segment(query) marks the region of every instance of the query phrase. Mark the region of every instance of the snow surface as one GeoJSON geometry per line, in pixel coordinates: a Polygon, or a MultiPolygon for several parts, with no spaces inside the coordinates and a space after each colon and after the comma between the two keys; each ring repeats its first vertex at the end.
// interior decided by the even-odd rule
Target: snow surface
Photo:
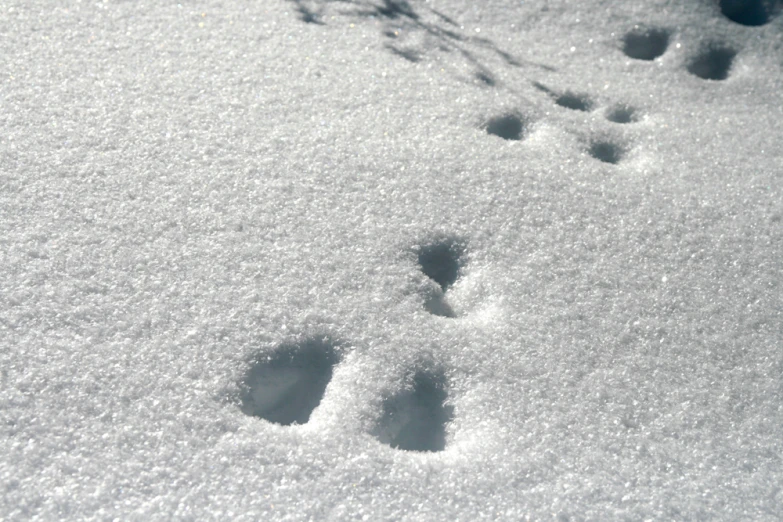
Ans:
{"type": "Polygon", "coordinates": [[[396,0],[122,1],[0,0],[0,519],[189,520],[782,520],[783,508],[783,18],[775,0],[534,1],[396,0]]]}

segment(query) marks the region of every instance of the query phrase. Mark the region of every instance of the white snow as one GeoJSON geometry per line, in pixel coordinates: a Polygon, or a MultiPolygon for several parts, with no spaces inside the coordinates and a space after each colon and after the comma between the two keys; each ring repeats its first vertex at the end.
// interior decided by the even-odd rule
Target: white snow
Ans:
{"type": "Polygon", "coordinates": [[[300,0],[157,2],[124,1],[0,0],[0,520],[781,520],[783,513],[783,16],[779,0],[634,1],[300,0]]]}

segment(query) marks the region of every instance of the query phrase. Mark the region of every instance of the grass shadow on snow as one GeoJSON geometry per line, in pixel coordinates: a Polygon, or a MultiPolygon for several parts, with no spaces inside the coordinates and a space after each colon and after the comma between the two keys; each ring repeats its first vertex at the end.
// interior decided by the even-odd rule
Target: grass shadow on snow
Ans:
{"type": "Polygon", "coordinates": [[[299,14],[300,20],[306,23],[318,25],[324,25],[318,12],[311,10],[306,4],[303,0],[290,0],[294,5],[296,10],[299,14]]]}
{"type": "Polygon", "coordinates": [[[287,0],[293,4],[302,22],[322,24],[328,13],[335,12],[342,16],[357,19],[367,19],[381,22],[381,33],[386,40],[385,47],[395,55],[415,63],[421,60],[429,51],[436,50],[460,55],[474,70],[474,79],[479,78],[484,86],[495,86],[494,77],[479,57],[479,52],[486,52],[509,65],[518,67],[524,65],[533,66],[550,71],[555,71],[551,67],[533,62],[520,60],[498,47],[492,40],[461,32],[459,23],[447,15],[431,7],[415,7],[405,0],[287,0]]]}

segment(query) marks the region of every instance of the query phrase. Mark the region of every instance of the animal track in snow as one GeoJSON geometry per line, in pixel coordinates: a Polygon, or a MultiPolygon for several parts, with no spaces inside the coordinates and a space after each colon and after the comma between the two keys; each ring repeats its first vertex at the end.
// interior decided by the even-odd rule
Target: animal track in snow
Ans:
{"type": "MultiPolygon", "coordinates": [[[[554,90],[538,82],[533,82],[533,86],[549,95],[557,105],[574,110],[585,111],[592,111],[596,104],[587,94],[576,94],[570,91],[559,94],[554,90]]],[[[608,140],[596,138],[590,141],[588,147],[588,153],[594,158],[607,163],[616,164],[622,159],[626,152],[625,147],[608,140]]],[[[639,121],[639,115],[635,109],[628,105],[622,104],[616,104],[606,109],[604,115],[609,122],[624,124],[639,121]]]]}
{"type": "Polygon", "coordinates": [[[568,92],[562,94],[555,99],[555,103],[559,106],[573,110],[584,111],[586,112],[592,110],[594,104],[587,95],[568,92]]]}
{"type": "Polygon", "coordinates": [[[430,279],[439,285],[432,289],[425,302],[425,308],[432,314],[444,317],[454,318],[456,315],[446,300],[446,292],[458,279],[463,262],[463,257],[465,248],[463,243],[454,238],[444,238],[418,248],[418,263],[423,273],[430,279]]]}
{"type": "Polygon", "coordinates": [[[688,64],[687,69],[690,73],[700,78],[708,80],[724,80],[728,77],[734,59],[737,53],[731,48],[722,44],[716,43],[709,43],[702,47],[699,53],[688,64]]]}
{"type": "Polygon", "coordinates": [[[301,343],[282,345],[272,355],[260,357],[253,362],[245,377],[241,402],[242,411],[248,415],[258,417],[280,425],[304,424],[308,421],[312,412],[319,404],[331,379],[333,367],[339,360],[339,354],[335,345],[324,339],[310,338],[301,343]]]}
{"type": "Polygon", "coordinates": [[[520,116],[514,113],[509,113],[489,119],[486,123],[485,128],[487,133],[504,139],[517,141],[522,139],[524,135],[525,126],[520,116]]]}
{"type": "Polygon", "coordinates": [[[719,4],[721,12],[724,16],[735,23],[747,26],[761,26],[767,24],[772,18],[781,8],[781,2],[778,0],[720,0],[719,4]]]}
{"type": "MultiPolygon", "coordinates": [[[[281,345],[269,355],[264,354],[252,363],[242,382],[241,409],[245,414],[283,425],[306,424],[324,396],[335,366],[340,360],[339,347],[325,339],[308,338],[302,342],[281,345]]],[[[358,18],[372,18],[380,23],[386,49],[411,62],[427,59],[428,51],[437,48],[444,52],[456,51],[473,66],[473,81],[484,86],[496,86],[495,76],[467,51],[470,45],[492,50],[504,58],[509,65],[519,66],[510,55],[506,55],[490,42],[456,32],[456,23],[432,9],[416,7],[402,0],[331,2],[324,0],[288,0],[294,3],[303,22],[322,25],[325,12],[338,6],[345,9],[341,14],[358,18]],[[423,34],[425,43],[416,46],[404,45],[411,41],[410,33],[423,34]]],[[[446,446],[446,428],[454,417],[454,409],[449,403],[447,380],[442,372],[419,369],[408,375],[403,388],[385,397],[371,432],[381,442],[399,450],[426,452],[443,451],[446,446]]],[[[424,306],[433,315],[450,318],[457,317],[445,297],[458,280],[464,267],[465,242],[456,237],[440,237],[415,249],[419,269],[430,280],[424,306]]],[[[553,103],[565,109],[587,112],[600,109],[594,116],[604,116],[610,123],[625,124],[639,121],[641,115],[632,107],[618,103],[604,108],[601,97],[558,89],[554,91],[536,84],[551,97],[553,103]]],[[[669,46],[670,32],[662,29],[637,29],[622,37],[623,51],[628,57],[640,60],[652,60],[663,55],[669,46]]],[[[481,127],[487,133],[505,140],[518,141],[524,139],[531,122],[515,110],[491,117],[481,127]]],[[[628,148],[603,136],[583,143],[589,154],[601,162],[616,164],[622,161],[628,148]]],[[[714,46],[691,63],[688,70],[700,77],[715,76],[714,69],[719,69],[721,48],[714,46]]],[[[731,50],[725,70],[729,69],[734,54],[731,50]]],[[[469,281],[462,281],[460,292],[469,287],[469,281]]],[[[443,326],[455,324],[444,320],[443,326]]],[[[564,119],[566,111],[558,111],[564,119]]],[[[571,116],[570,120],[584,119],[571,116]]]]}
{"type": "Polygon", "coordinates": [[[606,163],[617,164],[622,159],[625,154],[625,150],[620,146],[610,141],[601,139],[591,142],[588,151],[592,157],[606,163]]]}
{"type": "Polygon", "coordinates": [[[595,104],[587,94],[579,93],[575,93],[571,91],[567,91],[559,93],[543,84],[539,82],[533,82],[534,87],[550,96],[558,106],[573,110],[584,111],[586,112],[592,110],[595,104]]]}
{"type": "Polygon", "coordinates": [[[618,104],[609,108],[606,113],[606,119],[612,122],[622,124],[631,123],[639,121],[639,116],[637,111],[633,108],[627,105],[618,104]]]}
{"type": "Polygon", "coordinates": [[[379,441],[394,448],[411,451],[428,452],[442,451],[446,445],[446,426],[453,418],[453,408],[446,403],[448,396],[445,378],[441,372],[419,371],[414,374],[405,388],[384,400],[381,415],[373,432],[379,441]]]}
{"type": "Polygon", "coordinates": [[[623,51],[628,57],[636,59],[649,61],[659,57],[664,54],[668,47],[670,35],[668,31],[662,29],[648,28],[636,28],[624,35],[623,42],[623,51]]]}

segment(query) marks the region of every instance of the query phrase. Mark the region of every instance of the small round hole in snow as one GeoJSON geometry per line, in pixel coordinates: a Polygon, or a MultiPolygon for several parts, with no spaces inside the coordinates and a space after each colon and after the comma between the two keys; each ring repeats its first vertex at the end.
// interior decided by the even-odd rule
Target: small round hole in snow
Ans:
{"type": "Polygon", "coordinates": [[[399,450],[423,452],[436,452],[444,450],[446,446],[446,428],[453,419],[454,414],[453,407],[448,404],[448,393],[444,374],[437,372],[417,371],[408,386],[384,400],[382,412],[373,431],[379,441],[399,450]]]}
{"type": "Polygon", "coordinates": [[[725,80],[729,75],[736,53],[733,49],[718,44],[708,46],[692,59],[687,68],[690,73],[700,78],[708,80],[725,80]]]}
{"type": "Polygon", "coordinates": [[[617,105],[608,109],[606,116],[607,120],[616,123],[624,124],[638,121],[639,117],[636,110],[631,107],[623,105],[617,105]]]}
{"type": "Polygon", "coordinates": [[[606,141],[598,141],[591,144],[589,150],[589,154],[594,158],[606,163],[617,164],[622,159],[624,152],[621,147],[613,143],[606,141]]]}
{"type": "Polygon", "coordinates": [[[508,140],[521,140],[523,135],[524,127],[522,120],[517,114],[507,114],[501,116],[495,117],[489,120],[486,125],[486,131],[490,134],[508,140]]]}
{"type": "Polygon", "coordinates": [[[648,29],[644,30],[635,30],[626,34],[623,39],[623,51],[628,57],[641,60],[652,60],[664,54],[669,44],[669,32],[661,29],[648,29]]]}
{"type": "Polygon", "coordinates": [[[585,95],[569,93],[565,93],[556,98],[555,103],[559,106],[573,110],[584,111],[589,111],[592,109],[593,105],[592,101],[585,95]]]}
{"type": "Polygon", "coordinates": [[[418,248],[418,263],[423,273],[438,284],[445,293],[456,281],[463,263],[464,245],[455,238],[445,238],[418,248]]]}
{"type": "Polygon", "coordinates": [[[776,0],[720,0],[720,9],[722,14],[731,21],[746,26],[761,26],[769,23],[774,14],[780,9],[780,2],[776,0]]]}
{"type": "Polygon", "coordinates": [[[279,347],[270,355],[260,355],[251,365],[242,383],[241,408],[245,414],[283,425],[300,424],[307,423],[313,410],[319,405],[332,376],[332,371],[339,358],[335,345],[324,339],[311,338],[300,343],[288,344],[279,347]]]}

